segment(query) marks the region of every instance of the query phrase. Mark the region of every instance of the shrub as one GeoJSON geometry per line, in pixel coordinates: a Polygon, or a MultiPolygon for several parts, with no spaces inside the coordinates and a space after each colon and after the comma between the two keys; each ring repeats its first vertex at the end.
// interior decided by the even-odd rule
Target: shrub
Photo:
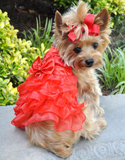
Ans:
{"type": "Polygon", "coordinates": [[[28,75],[28,73],[27,72],[32,63],[37,57],[40,53],[39,49],[34,47],[31,47],[32,44],[31,41],[22,40],[17,38],[17,34],[18,30],[14,29],[14,27],[9,23],[9,19],[6,12],[2,13],[1,9],[0,12],[0,105],[3,105],[14,104],[18,96],[17,97],[17,92],[16,87],[25,80],[28,75]]]}
{"type": "Polygon", "coordinates": [[[116,30],[112,33],[111,37],[112,39],[111,42],[112,40],[111,47],[114,48],[119,48],[117,47],[124,48],[125,46],[125,18],[122,22],[122,24],[116,28],[116,30]]]}
{"type": "MultiPolygon", "coordinates": [[[[121,24],[123,19],[124,19],[125,15],[125,1],[123,0],[83,0],[84,2],[88,2],[88,3],[91,7],[91,13],[96,14],[102,10],[103,8],[107,8],[107,10],[108,10],[111,17],[111,26],[116,28],[117,26],[117,25],[121,24]]],[[[74,4],[76,4],[80,1],[78,0],[54,0],[55,4],[58,7],[56,8],[62,11],[63,9],[63,12],[68,9],[68,8],[74,4]]]]}
{"type": "Polygon", "coordinates": [[[13,85],[12,82],[11,83],[9,79],[2,80],[4,79],[0,78],[0,105],[14,104],[17,99],[18,95],[17,88],[15,88],[11,85],[13,85]]]}
{"type": "Polygon", "coordinates": [[[121,24],[123,19],[124,19],[125,15],[125,1],[123,0],[89,0],[89,4],[90,4],[92,9],[90,10],[94,13],[97,13],[103,9],[103,8],[107,8],[107,10],[108,10],[111,17],[111,26],[116,28],[117,25],[121,24]]]}
{"type": "Polygon", "coordinates": [[[54,4],[59,11],[62,12],[66,11],[70,6],[74,6],[73,5],[78,3],[78,0],[54,0],[54,4]]]}
{"type": "Polygon", "coordinates": [[[105,51],[104,56],[104,63],[103,68],[99,69],[98,70],[102,73],[97,76],[101,79],[101,80],[103,83],[103,87],[106,87],[106,89],[111,89],[112,87],[113,92],[110,94],[120,93],[118,94],[125,93],[125,48],[123,49],[120,48],[116,49],[112,52],[110,48],[108,48],[107,53],[105,51]]]}
{"type": "Polygon", "coordinates": [[[26,35],[26,31],[25,33],[24,31],[26,40],[24,39],[22,40],[17,38],[17,34],[18,30],[14,29],[14,27],[9,23],[9,19],[6,12],[2,13],[1,9],[0,12],[0,105],[5,105],[14,104],[16,101],[18,97],[18,92],[16,87],[20,84],[25,81],[25,80],[28,75],[28,71],[34,60],[39,56],[42,58],[47,50],[45,49],[49,49],[51,44],[53,41],[53,35],[50,39],[50,35],[52,24],[52,20],[46,20],[45,29],[42,36],[41,35],[41,31],[42,29],[40,25],[40,21],[37,20],[37,28],[33,29],[33,33],[31,33],[31,31],[29,36],[26,35]]]}

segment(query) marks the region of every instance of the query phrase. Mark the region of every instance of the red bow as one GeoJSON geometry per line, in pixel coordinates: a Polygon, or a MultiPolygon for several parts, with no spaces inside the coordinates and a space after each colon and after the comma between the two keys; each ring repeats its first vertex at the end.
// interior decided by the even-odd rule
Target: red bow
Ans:
{"type": "Polygon", "coordinates": [[[35,76],[36,78],[40,76],[42,73],[47,74],[52,74],[52,73],[54,69],[54,60],[53,59],[48,57],[41,62],[41,60],[39,56],[38,57],[33,63],[31,67],[28,72],[29,73],[35,73],[35,76]]]}
{"type": "MultiPolygon", "coordinates": [[[[99,35],[100,27],[98,25],[94,24],[93,25],[94,19],[94,15],[92,14],[87,14],[85,18],[83,23],[87,25],[88,27],[88,29],[89,33],[87,33],[91,36],[98,36],[99,35]]],[[[77,43],[77,41],[79,41],[80,37],[81,39],[82,33],[86,30],[83,28],[82,27],[81,31],[80,35],[78,39],[76,39],[76,36],[74,30],[78,27],[77,26],[73,27],[73,29],[69,31],[71,32],[68,34],[68,40],[73,43],[77,43]]]]}

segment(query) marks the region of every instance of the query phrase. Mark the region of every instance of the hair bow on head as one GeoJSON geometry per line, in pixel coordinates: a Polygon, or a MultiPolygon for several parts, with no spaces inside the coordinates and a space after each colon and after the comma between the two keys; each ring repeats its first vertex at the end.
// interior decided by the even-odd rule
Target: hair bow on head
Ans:
{"type": "MultiPolygon", "coordinates": [[[[87,14],[85,18],[83,23],[87,25],[88,29],[88,34],[91,36],[98,36],[99,35],[100,27],[98,25],[94,24],[93,25],[95,15],[91,14],[87,14]]],[[[69,35],[68,33],[68,40],[73,43],[77,43],[78,40],[79,42],[80,37],[81,39],[82,33],[86,30],[83,28],[81,28],[81,32],[79,38],[77,39],[76,40],[76,36],[75,32],[74,32],[77,27],[76,25],[75,28],[74,26],[72,30],[71,28],[69,35]]]]}

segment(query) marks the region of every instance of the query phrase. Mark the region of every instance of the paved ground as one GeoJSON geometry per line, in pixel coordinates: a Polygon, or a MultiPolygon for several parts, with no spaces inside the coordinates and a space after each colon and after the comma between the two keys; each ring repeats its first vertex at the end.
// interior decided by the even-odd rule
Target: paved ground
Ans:
{"type": "MultiPolygon", "coordinates": [[[[125,160],[125,94],[123,95],[118,95],[105,97],[105,96],[101,97],[101,107],[104,108],[105,112],[105,118],[107,121],[108,125],[106,129],[101,132],[100,136],[90,142],[86,140],[82,139],[81,141],[74,145],[74,151],[72,155],[68,158],[65,160],[125,160]]],[[[52,153],[45,150],[36,146],[28,145],[28,142],[27,137],[24,131],[11,125],[10,121],[14,118],[13,106],[0,106],[0,160],[63,160],[52,153]]]]}

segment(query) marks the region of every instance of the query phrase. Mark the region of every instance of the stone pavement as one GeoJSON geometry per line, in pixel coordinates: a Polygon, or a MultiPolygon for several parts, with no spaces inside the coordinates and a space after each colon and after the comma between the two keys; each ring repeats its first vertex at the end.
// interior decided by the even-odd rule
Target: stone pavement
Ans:
{"type": "MultiPolygon", "coordinates": [[[[96,139],[91,141],[86,140],[82,139],[76,144],[74,146],[74,151],[72,155],[65,160],[125,160],[125,94],[122,95],[108,96],[107,97],[103,96],[101,97],[100,101],[101,107],[105,109],[105,114],[104,116],[108,124],[106,129],[101,132],[100,136],[96,137],[96,139]]],[[[13,106],[0,106],[0,160],[63,160],[52,153],[45,150],[36,146],[29,145],[28,143],[27,136],[24,131],[11,125],[11,121],[14,117],[13,106]]]]}

